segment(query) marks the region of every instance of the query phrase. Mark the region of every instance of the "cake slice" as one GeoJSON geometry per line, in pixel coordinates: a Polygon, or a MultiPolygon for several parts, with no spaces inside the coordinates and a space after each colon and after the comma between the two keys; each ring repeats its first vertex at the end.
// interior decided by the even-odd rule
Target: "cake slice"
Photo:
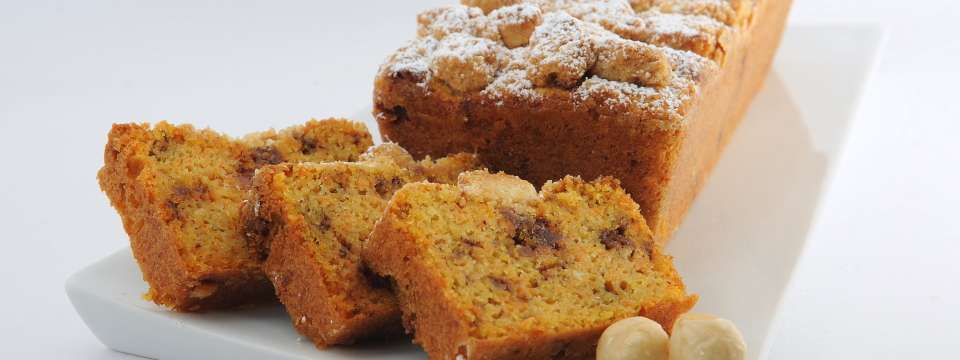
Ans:
{"type": "Polygon", "coordinates": [[[260,166],[285,162],[355,161],[373,142],[364,124],[337,119],[328,119],[291,127],[278,132],[272,130],[248,135],[238,139],[206,129],[199,130],[190,125],[175,126],[162,121],[156,124],[115,124],[109,133],[104,156],[104,165],[97,175],[100,185],[121,217],[135,257],[150,288],[144,298],[179,311],[191,311],[276,302],[273,286],[260,267],[260,259],[249,249],[240,220],[241,209],[251,199],[252,177],[260,166]]]}
{"type": "Polygon", "coordinates": [[[589,183],[573,176],[545,184],[538,194],[530,183],[510,175],[477,172],[461,174],[458,185],[416,183],[406,185],[394,195],[364,248],[363,257],[373,271],[394,281],[405,323],[432,359],[592,359],[598,339],[606,327],[623,318],[642,315],[659,323],[668,333],[677,317],[693,307],[698,296],[686,294],[682,280],[673,267],[671,257],[663,253],[632,200],[613,178],[601,178],[589,183]]]}
{"type": "Polygon", "coordinates": [[[361,261],[360,254],[369,234],[392,195],[405,184],[422,181],[454,183],[461,172],[479,168],[473,154],[459,154],[434,160],[428,159],[416,162],[399,146],[388,142],[371,148],[356,162],[336,162],[317,164],[284,164],[267,166],[259,170],[254,178],[257,206],[256,211],[248,217],[258,231],[250,233],[252,245],[266,259],[262,266],[274,284],[278,297],[286,307],[297,330],[314,341],[319,348],[333,344],[348,344],[361,339],[397,336],[403,334],[398,303],[386,280],[376,275],[361,261]]]}
{"type": "Polygon", "coordinates": [[[677,228],[764,79],[783,30],[791,0],[463,0],[464,5],[430,9],[417,16],[418,35],[383,62],[375,79],[374,110],[382,136],[406,148],[414,157],[472,151],[491,169],[516,175],[537,185],[572,174],[590,179],[613,175],[634,198],[658,242],[666,242],[677,228]]]}

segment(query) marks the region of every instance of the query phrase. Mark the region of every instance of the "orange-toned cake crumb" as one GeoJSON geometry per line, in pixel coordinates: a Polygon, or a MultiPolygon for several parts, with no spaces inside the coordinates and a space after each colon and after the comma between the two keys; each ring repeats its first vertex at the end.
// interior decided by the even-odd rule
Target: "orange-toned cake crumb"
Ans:
{"type": "Polygon", "coordinates": [[[462,174],[457,185],[415,183],[406,185],[394,195],[364,248],[364,259],[373,271],[394,280],[406,324],[432,359],[586,359],[594,357],[597,341],[606,327],[623,318],[642,315],[659,323],[668,333],[677,317],[693,307],[698,296],[687,294],[670,256],[664,254],[650,232],[636,205],[613,178],[601,178],[589,183],[572,176],[545,184],[539,194],[530,183],[510,175],[475,172],[462,174]]]}
{"type": "Polygon", "coordinates": [[[312,164],[284,164],[267,166],[259,170],[254,178],[257,206],[248,217],[260,231],[250,233],[251,242],[265,260],[262,266],[272,281],[297,330],[313,339],[319,348],[332,344],[349,344],[361,339],[397,336],[403,334],[398,303],[386,280],[375,274],[361,261],[360,254],[370,232],[394,193],[407,183],[423,181],[454,183],[461,172],[479,168],[473,154],[454,155],[434,160],[428,159],[416,163],[400,146],[388,143],[370,148],[357,162],[336,162],[312,164]]]}
{"type": "Polygon", "coordinates": [[[371,136],[364,125],[344,120],[328,119],[276,131],[254,133],[238,139],[206,129],[199,130],[190,125],[175,126],[162,121],[156,124],[115,124],[109,134],[104,156],[104,165],[97,175],[100,186],[120,215],[136,259],[150,288],[144,298],[179,311],[191,311],[276,302],[273,286],[260,267],[260,260],[248,248],[240,218],[241,209],[251,198],[252,178],[256,170],[265,165],[287,162],[356,160],[363,151],[373,145],[371,136]]]}
{"type": "Polygon", "coordinates": [[[406,148],[415,157],[473,151],[490,169],[516,175],[537,185],[569,174],[591,179],[603,176],[614,176],[636,200],[656,239],[665,243],[678,226],[765,77],[780,38],[791,0],[463,0],[464,5],[428,9],[417,17],[418,35],[385,60],[375,78],[374,111],[382,136],[406,148]]]}

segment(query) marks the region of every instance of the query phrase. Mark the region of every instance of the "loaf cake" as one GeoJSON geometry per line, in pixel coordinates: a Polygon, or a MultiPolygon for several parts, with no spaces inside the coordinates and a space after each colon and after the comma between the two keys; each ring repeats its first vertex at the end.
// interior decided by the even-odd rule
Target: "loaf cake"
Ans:
{"type": "Polygon", "coordinates": [[[241,208],[250,203],[253,173],[261,166],[289,162],[355,161],[373,143],[365,125],[344,120],[330,119],[293,127],[277,132],[272,130],[248,135],[238,139],[206,129],[198,130],[190,125],[175,126],[164,122],[154,124],[115,124],[109,133],[104,156],[104,165],[97,175],[100,186],[120,215],[134,254],[149,288],[145,298],[178,311],[191,311],[276,302],[273,286],[260,267],[260,259],[249,250],[240,219],[241,208]]]}
{"type": "Polygon", "coordinates": [[[257,203],[256,213],[245,215],[250,221],[258,222],[259,233],[251,233],[251,246],[264,256],[263,268],[271,279],[297,330],[316,342],[317,348],[333,344],[348,344],[361,339],[403,335],[398,303],[386,280],[376,275],[361,261],[360,252],[369,234],[392,195],[406,183],[421,181],[454,183],[461,172],[478,168],[473,154],[459,154],[435,160],[427,159],[417,163],[398,145],[387,143],[370,148],[358,162],[336,162],[317,164],[285,164],[265,166],[253,177],[257,203]]]}
{"type": "Polygon", "coordinates": [[[412,331],[431,359],[586,359],[594,357],[597,341],[606,327],[623,318],[642,315],[659,323],[668,333],[677,317],[693,307],[698,296],[686,294],[682,280],[673,267],[671,259],[654,239],[636,205],[613,178],[605,177],[588,183],[574,176],[545,184],[539,194],[530,183],[510,175],[475,172],[462,174],[457,185],[410,183],[395,193],[363,250],[364,260],[374,272],[392,279],[400,301],[405,326],[412,331]]]}
{"type": "Polygon", "coordinates": [[[571,174],[590,179],[609,175],[621,180],[623,188],[635,198],[656,239],[664,243],[678,226],[750,102],[762,84],[779,40],[791,0],[464,0],[465,4],[429,10],[418,16],[418,36],[383,62],[375,79],[374,113],[383,137],[404,146],[414,157],[474,151],[492,170],[510,173],[537,184],[571,174]]]}

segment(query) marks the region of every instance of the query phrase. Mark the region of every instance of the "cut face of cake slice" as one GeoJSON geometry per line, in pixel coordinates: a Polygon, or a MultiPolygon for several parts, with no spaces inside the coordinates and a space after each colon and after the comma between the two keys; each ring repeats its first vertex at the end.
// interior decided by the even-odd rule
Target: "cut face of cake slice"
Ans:
{"type": "Polygon", "coordinates": [[[530,183],[509,175],[475,172],[462,174],[457,185],[417,183],[407,185],[394,195],[364,248],[364,259],[374,272],[393,279],[406,323],[432,359],[592,359],[598,339],[607,326],[625,317],[644,316],[658,322],[668,333],[677,317],[693,307],[698,297],[687,294],[670,256],[664,254],[640,215],[638,207],[611,177],[588,183],[574,177],[546,183],[539,194],[530,183]]]}
{"type": "Polygon", "coordinates": [[[282,130],[250,134],[238,139],[206,129],[198,130],[189,125],[176,126],[163,122],[155,124],[115,124],[109,134],[104,156],[104,165],[97,175],[100,185],[120,215],[137,261],[150,288],[144,298],[179,311],[191,311],[276,302],[273,287],[260,267],[260,261],[249,249],[240,220],[241,209],[250,201],[253,174],[260,166],[285,162],[355,160],[373,144],[365,125],[338,119],[311,122],[282,130]]]}
{"type": "Polygon", "coordinates": [[[369,234],[392,195],[407,183],[423,181],[453,183],[461,172],[479,168],[473,155],[463,154],[416,162],[396,144],[383,144],[372,148],[362,156],[359,162],[337,162],[317,164],[283,164],[264,167],[254,177],[257,206],[255,213],[249,215],[249,220],[258,231],[250,233],[251,242],[265,260],[263,267],[271,279],[297,330],[315,341],[318,347],[334,344],[347,344],[361,339],[397,336],[403,333],[397,301],[386,279],[374,274],[361,260],[360,252],[369,234]]]}

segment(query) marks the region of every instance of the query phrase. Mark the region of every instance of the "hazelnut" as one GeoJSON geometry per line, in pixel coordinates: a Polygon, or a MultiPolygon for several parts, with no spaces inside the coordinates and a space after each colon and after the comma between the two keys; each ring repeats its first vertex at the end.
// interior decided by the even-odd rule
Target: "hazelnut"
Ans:
{"type": "Polygon", "coordinates": [[[646,10],[657,5],[658,1],[654,0],[629,0],[631,7],[637,12],[645,11],[646,10]]]}
{"type": "Polygon", "coordinates": [[[597,53],[597,60],[593,67],[588,71],[588,75],[595,75],[604,79],[631,83],[642,86],[663,86],[669,84],[672,73],[672,66],[666,55],[662,50],[655,46],[640,42],[615,38],[611,38],[597,44],[595,48],[597,53]]]}
{"type": "Polygon", "coordinates": [[[670,356],[672,360],[743,360],[746,355],[746,346],[742,336],[733,324],[729,320],[706,314],[687,314],[679,318],[674,325],[670,341],[670,356]]]}
{"type": "Polygon", "coordinates": [[[530,49],[526,56],[530,64],[528,71],[529,78],[533,85],[540,87],[555,85],[563,87],[570,87],[575,86],[593,64],[595,60],[592,45],[581,25],[582,22],[568,15],[564,14],[545,18],[543,24],[537,27],[530,39],[530,49]]]}
{"type": "Polygon", "coordinates": [[[484,14],[479,8],[475,8],[459,5],[460,6],[441,7],[429,9],[420,13],[417,17],[418,27],[417,32],[420,37],[431,36],[438,40],[441,40],[450,34],[461,33],[472,35],[478,35],[478,20],[483,18],[484,14]]]}
{"type": "Polygon", "coordinates": [[[667,334],[659,324],[645,317],[631,317],[619,321],[608,327],[602,334],[598,343],[596,360],[634,360],[638,359],[653,360],[669,360],[669,342],[667,334]]]}
{"type": "Polygon", "coordinates": [[[492,174],[481,170],[461,173],[458,178],[458,186],[463,189],[467,196],[478,199],[483,202],[492,202],[501,206],[512,207],[533,203],[538,197],[537,191],[532,184],[515,176],[502,173],[492,174]]]}
{"type": "Polygon", "coordinates": [[[518,47],[527,45],[535,29],[542,21],[542,13],[539,7],[526,4],[520,4],[497,9],[488,15],[497,25],[501,39],[506,46],[512,49],[518,47]]]}
{"type": "Polygon", "coordinates": [[[498,53],[496,48],[497,44],[487,38],[478,38],[459,33],[455,33],[447,36],[439,42],[430,59],[429,68],[433,75],[443,81],[456,91],[465,92],[482,90],[495,79],[499,65],[498,53]]]}

